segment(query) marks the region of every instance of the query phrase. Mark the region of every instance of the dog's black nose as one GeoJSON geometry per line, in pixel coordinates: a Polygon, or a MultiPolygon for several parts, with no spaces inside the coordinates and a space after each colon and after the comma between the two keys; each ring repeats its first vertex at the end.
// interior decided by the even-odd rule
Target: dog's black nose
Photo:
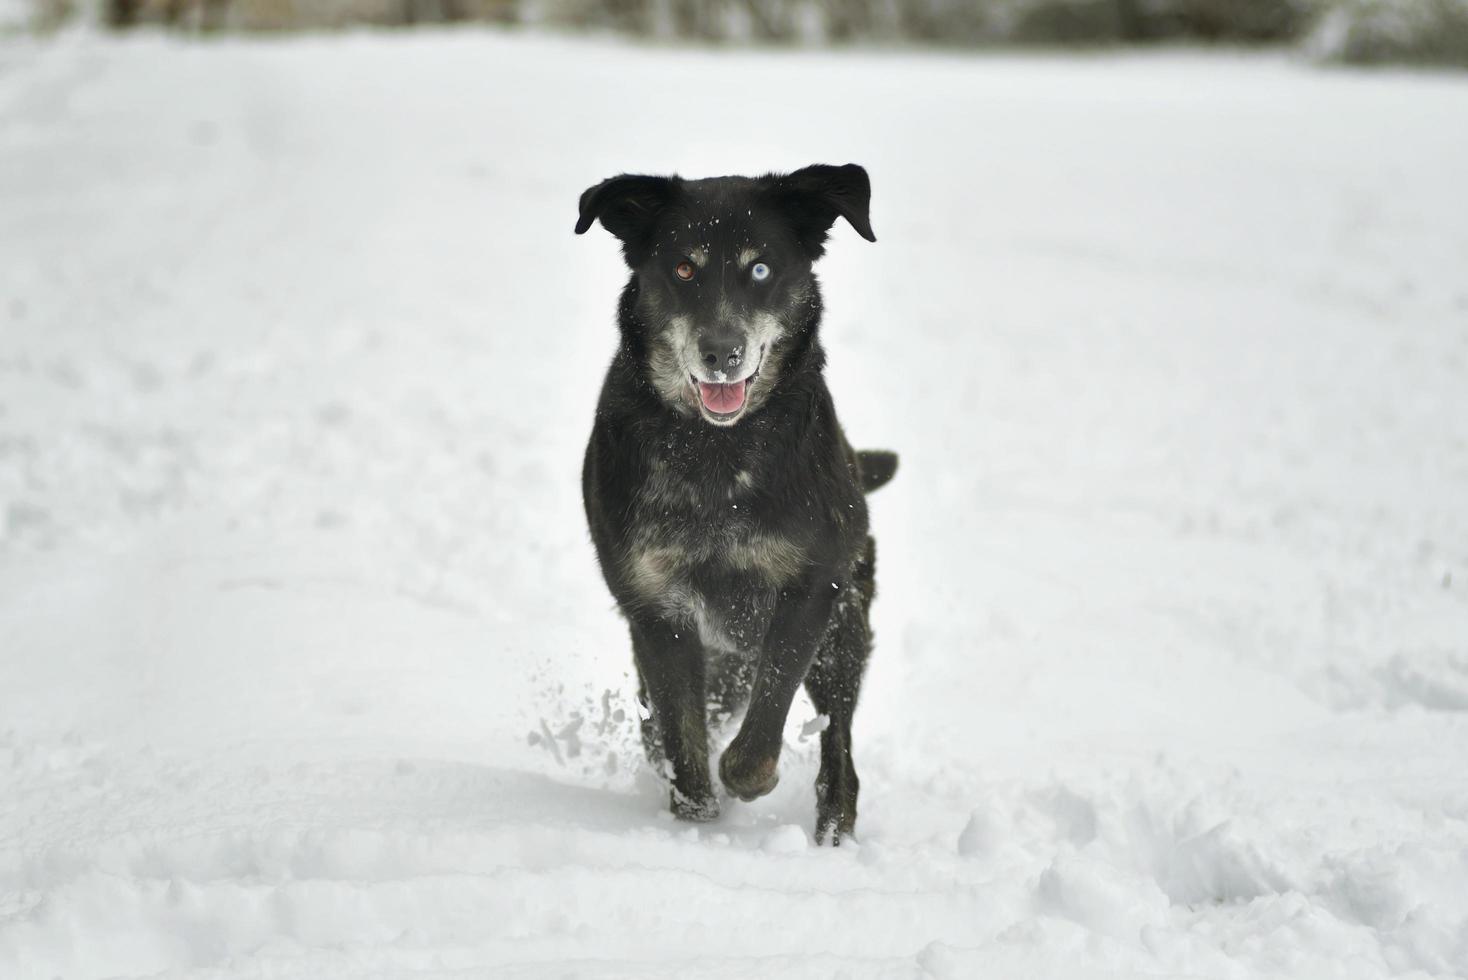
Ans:
{"type": "Polygon", "coordinates": [[[735,335],[706,335],[700,338],[699,349],[702,362],[710,371],[719,371],[730,370],[739,366],[742,361],[745,343],[743,338],[735,335]]]}

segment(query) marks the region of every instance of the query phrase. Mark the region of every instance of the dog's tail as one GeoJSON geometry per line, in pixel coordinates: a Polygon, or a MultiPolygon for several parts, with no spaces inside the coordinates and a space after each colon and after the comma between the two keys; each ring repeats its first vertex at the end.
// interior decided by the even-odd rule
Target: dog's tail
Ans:
{"type": "Polygon", "coordinates": [[[863,450],[856,452],[860,485],[863,492],[870,493],[882,487],[892,479],[898,469],[898,454],[884,450],[863,450]]]}

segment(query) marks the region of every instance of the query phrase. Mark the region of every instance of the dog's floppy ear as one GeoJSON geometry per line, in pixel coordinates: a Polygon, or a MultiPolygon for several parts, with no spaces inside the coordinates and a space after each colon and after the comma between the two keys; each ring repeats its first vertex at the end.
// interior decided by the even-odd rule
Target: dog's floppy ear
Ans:
{"type": "Polygon", "coordinates": [[[823,254],[826,237],[837,217],[842,217],[865,239],[871,242],[877,241],[869,220],[870,180],[864,168],[856,164],[837,166],[818,164],[803,168],[778,179],[776,184],[783,204],[799,223],[802,240],[818,255],[823,254]]]}
{"type": "Polygon", "coordinates": [[[658,213],[668,204],[672,191],[672,179],[664,177],[624,174],[607,179],[583,192],[579,201],[579,216],[575,228],[575,234],[584,234],[598,218],[605,228],[624,243],[629,250],[644,242],[658,213]]]}

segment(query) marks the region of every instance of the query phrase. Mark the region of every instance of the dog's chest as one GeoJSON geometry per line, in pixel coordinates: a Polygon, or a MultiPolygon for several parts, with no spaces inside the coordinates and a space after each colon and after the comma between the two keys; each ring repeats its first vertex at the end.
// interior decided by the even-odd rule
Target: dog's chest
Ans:
{"type": "Polygon", "coordinates": [[[721,473],[691,473],[656,457],[634,498],[625,570],[633,589],[666,614],[696,626],[705,645],[723,649],[745,649],[761,634],[779,587],[797,576],[805,563],[804,548],[772,523],[760,496],[757,472],[752,468],[728,467],[721,473]]]}
{"type": "Polygon", "coordinates": [[[757,534],[759,522],[753,497],[753,477],[750,471],[729,467],[713,472],[698,472],[653,456],[645,478],[634,497],[635,528],[664,546],[677,547],[690,555],[700,555],[714,559],[757,534]]]}

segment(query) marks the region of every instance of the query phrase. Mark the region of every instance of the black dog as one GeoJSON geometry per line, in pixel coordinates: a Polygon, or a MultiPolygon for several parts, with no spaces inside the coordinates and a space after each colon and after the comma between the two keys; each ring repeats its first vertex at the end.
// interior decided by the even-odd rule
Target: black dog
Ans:
{"type": "Polygon", "coordinates": [[[817,335],[822,306],[812,263],[822,255],[828,232],[839,215],[870,242],[868,177],[863,167],[816,165],[791,174],[698,180],[626,175],[608,179],[581,194],[576,232],[583,233],[597,220],[621,241],[631,274],[618,306],[621,342],[604,382],[583,470],[583,499],[603,575],[630,627],[646,718],[642,731],[650,760],[671,778],[671,808],[679,817],[707,821],[719,813],[709,766],[707,710],[733,713],[748,703],[741,728],[720,759],[719,774],[728,791],[747,802],[771,791],[777,783],[783,725],[802,680],[817,710],[826,716],[817,786],[817,839],[837,843],[855,827],[858,782],[851,755],[851,722],[870,645],[869,610],[874,594],[874,551],[863,494],[890,480],[898,460],[891,452],[854,452],[842,434],[822,372],[824,357],[817,335]]]}

